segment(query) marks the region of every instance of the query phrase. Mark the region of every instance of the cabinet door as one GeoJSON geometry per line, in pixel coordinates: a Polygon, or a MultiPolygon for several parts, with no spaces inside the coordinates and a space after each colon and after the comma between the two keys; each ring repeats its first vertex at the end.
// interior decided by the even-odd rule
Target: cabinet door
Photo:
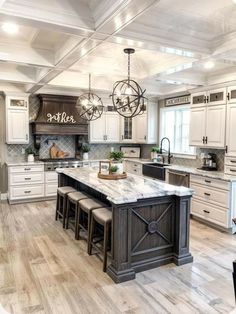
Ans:
{"type": "Polygon", "coordinates": [[[146,143],[147,141],[147,114],[143,114],[143,115],[138,116],[134,118],[136,131],[136,142],[139,143],[146,143]]]}
{"type": "Polygon", "coordinates": [[[29,125],[28,110],[8,109],[7,110],[7,120],[6,127],[7,125],[6,136],[6,140],[7,144],[28,144],[29,142],[29,125]]]}
{"type": "Polygon", "coordinates": [[[229,156],[236,156],[236,134],[235,130],[236,122],[236,103],[232,104],[229,104],[227,110],[227,125],[226,136],[227,154],[229,156]]]}
{"type": "Polygon", "coordinates": [[[121,121],[121,141],[123,142],[127,142],[134,143],[135,141],[134,121],[133,118],[123,118],[122,116],[121,121]]]}
{"type": "Polygon", "coordinates": [[[106,122],[105,118],[105,114],[104,113],[101,117],[94,121],[91,121],[90,124],[90,143],[100,143],[105,141],[105,122],[106,122]]]}
{"type": "Polygon", "coordinates": [[[218,89],[209,91],[209,93],[207,97],[208,103],[208,105],[221,105],[226,104],[226,88],[222,88],[218,89]]]}
{"type": "Polygon", "coordinates": [[[118,114],[116,113],[107,113],[106,116],[106,142],[114,143],[116,142],[118,143],[120,139],[120,118],[118,114]]]}
{"type": "Polygon", "coordinates": [[[190,146],[205,146],[203,142],[203,138],[206,134],[206,107],[200,107],[198,108],[191,108],[190,121],[190,146]]]}
{"type": "Polygon", "coordinates": [[[206,92],[201,92],[197,93],[191,94],[191,106],[195,107],[195,106],[199,107],[201,106],[205,106],[206,102],[206,92]]]}
{"type": "Polygon", "coordinates": [[[226,114],[226,105],[222,105],[220,106],[209,106],[207,109],[206,130],[206,143],[208,147],[223,148],[225,147],[225,136],[226,114]]]}
{"type": "Polygon", "coordinates": [[[236,103],[236,86],[231,86],[227,88],[227,95],[228,103],[236,103]]]}

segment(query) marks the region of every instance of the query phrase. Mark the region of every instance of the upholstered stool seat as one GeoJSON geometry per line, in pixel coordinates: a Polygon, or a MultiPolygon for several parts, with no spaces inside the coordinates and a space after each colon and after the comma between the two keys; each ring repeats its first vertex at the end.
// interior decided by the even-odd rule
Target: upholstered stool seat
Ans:
{"type": "Polygon", "coordinates": [[[78,191],[74,192],[68,193],[67,201],[66,214],[66,219],[65,226],[67,230],[69,226],[69,223],[71,227],[74,230],[76,230],[76,228],[73,224],[70,224],[70,217],[71,219],[74,215],[75,219],[75,226],[76,224],[77,216],[76,218],[77,212],[78,202],[81,200],[89,198],[89,197],[86,193],[78,191]],[[73,215],[73,216],[70,215],[74,214],[73,215]]]}
{"type": "Polygon", "coordinates": [[[77,212],[76,219],[76,229],[75,233],[76,239],[79,239],[80,233],[81,228],[85,233],[89,234],[91,221],[91,215],[92,211],[98,208],[105,207],[106,205],[100,201],[93,198],[86,198],[88,199],[83,199],[78,202],[77,212]],[[87,228],[84,223],[82,225],[81,217],[84,212],[87,216],[87,228]]]}
{"type": "Polygon", "coordinates": [[[90,256],[91,255],[93,246],[101,253],[103,254],[103,270],[105,273],[107,266],[107,258],[108,246],[111,236],[110,237],[111,231],[112,213],[111,209],[107,208],[99,208],[92,211],[91,220],[91,224],[88,244],[89,242],[89,248],[88,252],[90,256]],[[95,233],[95,231],[96,223],[102,226],[103,226],[104,230],[103,245],[102,249],[97,246],[93,241],[95,233]]]}
{"type": "Polygon", "coordinates": [[[59,187],[57,190],[57,196],[56,213],[55,218],[57,221],[58,217],[62,218],[63,226],[63,228],[65,228],[66,210],[67,201],[67,197],[68,193],[72,192],[76,192],[76,191],[73,187],[67,186],[62,186],[64,187],[59,187]]]}

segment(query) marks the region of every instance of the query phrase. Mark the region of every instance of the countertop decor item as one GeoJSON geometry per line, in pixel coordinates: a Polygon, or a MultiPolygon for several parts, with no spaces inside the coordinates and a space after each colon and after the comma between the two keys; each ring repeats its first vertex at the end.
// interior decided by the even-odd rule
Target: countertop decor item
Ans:
{"type": "Polygon", "coordinates": [[[114,107],[118,113],[122,116],[127,118],[131,118],[144,113],[145,109],[146,109],[145,102],[148,99],[144,96],[145,90],[143,90],[137,82],[130,78],[130,55],[135,53],[135,49],[131,48],[124,49],[124,53],[128,54],[128,78],[120,81],[115,82],[113,87],[113,91],[111,96],[114,107]]]}
{"type": "Polygon", "coordinates": [[[116,180],[123,179],[127,178],[127,173],[124,172],[120,173],[119,170],[118,162],[109,160],[110,161],[100,161],[99,163],[99,167],[98,178],[103,179],[112,180],[116,180]]]}
{"type": "Polygon", "coordinates": [[[30,147],[27,147],[25,151],[27,155],[27,161],[30,162],[34,162],[34,157],[36,153],[36,150],[34,148],[30,147]]]}
{"type": "Polygon", "coordinates": [[[110,154],[109,158],[111,159],[111,163],[116,166],[118,167],[117,174],[123,174],[124,170],[123,167],[123,163],[124,153],[121,151],[112,151],[114,152],[110,152],[110,154]]]}
{"type": "Polygon", "coordinates": [[[103,110],[104,107],[101,98],[96,94],[91,92],[91,74],[89,74],[89,88],[88,92],[84,93],[83,94],[79,96],[76,107],[79,113],[80,117],[88,121],[93,121],[101,117],[103,110]]]}
{"type": "Polygon", "coordinates": [[[84,143],[82,146],[81,151],[82,149],[83,155],[83,160],[88,160],[89,156],[88,157],[88,153],[90,150],[90,146],[89,145],[84,143]]]}

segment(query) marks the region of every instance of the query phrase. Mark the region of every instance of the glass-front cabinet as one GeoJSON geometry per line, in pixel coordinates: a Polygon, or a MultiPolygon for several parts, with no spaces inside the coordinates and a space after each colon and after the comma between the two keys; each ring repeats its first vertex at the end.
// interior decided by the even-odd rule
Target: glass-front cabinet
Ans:
{"type": "Polygon", "coordinates": [[[135,131],[134,122],[133,118],[129,118],[121,117],[121,141],[124,142],[134,142],[135,140],[135,131]]]}

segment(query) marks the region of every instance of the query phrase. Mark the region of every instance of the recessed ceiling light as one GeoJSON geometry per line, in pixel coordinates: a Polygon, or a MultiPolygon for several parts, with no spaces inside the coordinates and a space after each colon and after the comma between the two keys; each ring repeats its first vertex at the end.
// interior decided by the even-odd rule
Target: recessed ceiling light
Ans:
{"type": "Polygon", "coordinates": [[[13,34],[12,35],[17,33],[19,28],[18,25],[15,24],[10,22],[6,22],[2,24],[2,27],[3,31],[4,31],[9,34],[13,34]]]}
{"type": "Polygon", "coordinates": [[[212,69],[215,65],[216,64],[212,61],[208,61],[204,63],[204,68],[207,69],[212,69]]]}

